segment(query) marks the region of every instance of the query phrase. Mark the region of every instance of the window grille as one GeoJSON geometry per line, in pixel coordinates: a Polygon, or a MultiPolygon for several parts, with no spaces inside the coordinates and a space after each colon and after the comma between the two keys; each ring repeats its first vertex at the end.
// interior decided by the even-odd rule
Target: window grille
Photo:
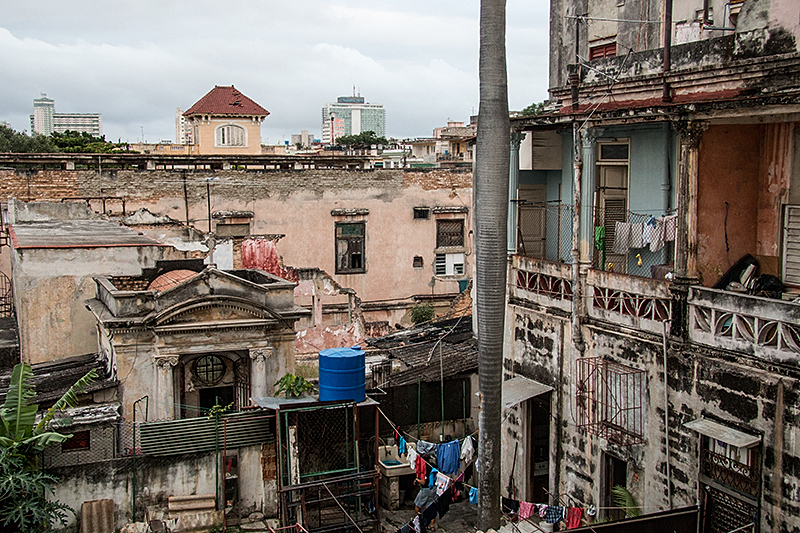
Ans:
{"type": "Polygon", "coordinates": [[[414,208],[413,211],[413,218],[416,219],[429,219],[430,217],[430,210],[431,209],[419,207],[421,208],[414,208]]]}
{"type": "Polygon", "coordinates": [[[464,247],[464,219],[453,220],[449,219],[437,220],[437,248],[446,247],[464,247]]]}
{"type": "Polygon", "coordinates": [[[576,394],[577,412],[577,426],[617,444],[625,446],[643,443],[643,399],[645,395],[646,371],[637,369],[598,357],[578,359],[576,364],[578,377],[576,394]]]}

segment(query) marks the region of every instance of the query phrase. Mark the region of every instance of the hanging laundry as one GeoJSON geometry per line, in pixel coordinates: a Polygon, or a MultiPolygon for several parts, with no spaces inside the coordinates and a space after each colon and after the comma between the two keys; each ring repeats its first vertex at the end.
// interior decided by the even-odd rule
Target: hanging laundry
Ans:
{"type": "Polygon", "coordinates": [[[629,237],[630,243],[630,248],[641,248],[644,246],[643,241],[643,237],[644,223],[630,223],[630,233],[629,237]]]}
{"type": "Polygon", "coordinates": [[[622,255],[627,254],[630,247],[630,236],[631,228],[629,223],[617,221],[615,224],[615,228],[613,249],[613,253],[622,255]]]}
{"type": "Polygon", "coordinates": [[[460,448],[458,440],[454,440],[447,443],[439,444],[437,448],[437,466],[440,471],[446,474],[450,474],[454,473],[459,469],[460,463],[459,456],[460,452],[460,448]]]}
{"type": "Polygon", "coordinates": [[[416,459],[415,468],[416,474],[416,478],[423,481],[427,482],[428,470],[429,466],[422,457],[418,455],[416,459]]]}
{"type": "Polygon", "coordinates": [[[463,474],[464,475],[463,480],[465,482],[469,482],[471,477],[472,477],[475,469],[474,466],[474,462],[473,464],[469,464],[464,471],[463,474]]]}
{"type": "Polygon", "coordinates": [[[406,442],[404,437],[400,436],[399,440],[398,441],[398,455],[401,456],[405,454],[406,454],[406,442]]]}
{"type": "Polygon", "coordinates": [[[521,519],[527,519],[535,514],[535,505],[528,502],[520,501],[518,516],[521,519]]]}
{"type": "Polygon", "coordinates": [[[416,465],[416,460],[418,456],[416,451],[414,447],[410,446],[407,446],[407,459],[408,463],[410,466],[415,467],[416,465]]]}
{"type": "Polygon", "coordinates": [[[473,461],[475,447],[474,449],[473,438],[470,436],[465,437],[463,445],[462,444],[461,448],[460,458],[463,462],[465,466],[473,461]]]}
{"type": "Polygon", "coordinates": [[[599,251],[605,250],[605,243],[606,231],[604,226],[596,226],[594,229],[594,244],[595,248],[599,251]]]}
{"type": "Polygon", "coordinates": [[[676,236],[677,222],[677,215],[672,215],[664,217],[664,241],[669,242],[674,241],[676,236]]]}
{"type": "Polygon", "coordinates": [[[437,495],[441,496],[448,488],[450,484],[450,478],[446,475],[440,472],[436,474],[435,484],[436,490],[437,495]]]}
{"type": "Polygon", "coordinates": [[[565,508],[558,506],[548,506],[544,517],[546,522],[550,524],[554,524],[560,522],[564,517],[565,508]]]}
{"type": "Polygon", "coordinates": [[[647,222],[643,226],[642,247],[647,247],[652,242],[657,224],[655,217],[651,216],[647,222]]]}
{"type": "Polygon", "coordinates": [[[438,514],[440,518],[444,516],[448,511],[451,504],[453,500],[453,491],[452,486],[442,493],[437,502],[438,504],[438,514]]]}
{"type": "Polygon", "coordinates": [[[436,468],[432,468],[428,477],[429,481],[428,486],[432,488],[435,487],[437,477],[439,472],[436,468]]]}
{"type": "Polygon", "coordinates": [[[422,524],[425,529],[434,521],[437,515],[438,511],[438,506],[437,502],[432,502],[422,513],[422,524]]]}
{"type": "Polygon", "coordinates": [[[520,502],[517,500],[501,497],[501,508],[503,513],[510,514],[515,514],[519,512],[520,502]]]}
{"type": "Polygon", "coordinates": [[[656,226],[652,232],[652,240],[650,244],[650,249],[652,252],[656,252],[663,248],[664,244],[664,219],[660,217],[656,219],[656,226]]]}
{"type": "Polygon", "coordinates": [[[437,445],[423,440],[418,440],[416,448],[418,454],[427,454],[433,452],[436,448],[437,445]]]}
{"type": "Polygon", "coordinates": [[[547,511],[549,506],[545,504],[539,504],[541,505],[537,505],[537,506],[539,510],[539,516],[544,519],[546,516],[547,511]]]}
{"type": "Polygon", "coordinates": [[[478,503],[478,490],[475,486],[470,488],[469,496],[469,500],[471,504],[477,505],[478,503]]]}
{"type": "Polygon", "coordinates": [[[579,507],[572,507],[567,510],[566,523],[567,529],[572,529],[580,527],[583,514],[583,509],[579,507]]]}

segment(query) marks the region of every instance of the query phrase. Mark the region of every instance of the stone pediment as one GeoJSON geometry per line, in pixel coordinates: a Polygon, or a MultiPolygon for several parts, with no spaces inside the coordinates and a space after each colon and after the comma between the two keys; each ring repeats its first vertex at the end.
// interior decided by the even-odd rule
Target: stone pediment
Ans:
{"type": "Polygon", "coordinates": [[[194,325],[201,327],[207,327],[214,324],[231,326],[237,323],[248,324],[254,324],[280,320],[280,316],[268,309],[242,298],[227,296],[217,296],[209,295],[204,297],[200,297],[178,304],[159,313],[149,320],[154,327],[185,326],[190,327],[194,325]]]}

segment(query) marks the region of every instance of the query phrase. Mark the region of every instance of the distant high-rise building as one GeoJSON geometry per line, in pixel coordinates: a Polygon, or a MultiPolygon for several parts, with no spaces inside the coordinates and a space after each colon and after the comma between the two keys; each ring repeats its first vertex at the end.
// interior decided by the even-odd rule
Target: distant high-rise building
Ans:
{"type": "Polygon", "coordinates": [[[183,112],[181,108],[177,108],[175,120],[175,138],[177,144],[193,144],[192,127],[188,120],[183,116],[183,112]]]}
{"type": "Polygon", "coordinates": [[[295,146],[299,144],[303,148],[310,147],[313,141],[313,136],[311,136],[307,130],[303,130],[300,134],[291,134],[291,144],[295,146]]]}
{"type": "Polygon", "coordinates": [[[41,98],[34,99],[34,112],[30,117],[31,132],[50,136],[53,132],[62,133],[68,131],[84,132],[98,137],[102,136],[102,115],[98,113],[55,113],[55,101],[42,94],[41,98]]]}
{"type": "Polygon", "coordinates": [[[335,144],[335,139],[343,135],[353,135],[372,130],[378,136],[385,136],[385,111],[382,104],[376,104],[366,103],[363,96],[339,96],[336,103],[328,103],[322,109],[322,138],[323,144],[335,144]]]}

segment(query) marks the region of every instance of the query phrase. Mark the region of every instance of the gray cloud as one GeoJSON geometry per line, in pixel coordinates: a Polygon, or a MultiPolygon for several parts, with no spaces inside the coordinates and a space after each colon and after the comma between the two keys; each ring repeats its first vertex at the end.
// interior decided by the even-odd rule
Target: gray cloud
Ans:
{"type": "MultiPolygon", "coordinates": [[[[261,127],[263,140],[275,144],[304,129],[319,135],[322,105],[352,92],[353,85],[369,101],[385,105],[387,116],[387,135],[397,137],[425,136],[448,119],[465,120],[478,108],[478,3],[451,0],[391,2],[301,0],[297,2],[233,1],[122,1],[113,3],[40,1],[6,5],[0,25],[0,67],[4,80],[0,87],[0,118],[19,130],[28,129],[33,98],[44,92],[56,100],[57,112],[102,112],[106,138],[138,141],[143,126],[146,140],[173,139],[175,108],[188,108],[214,86],[232,84],[272,112],[261,127]]],[[[507,40],[510,108],[519,109],[547,97],[548,9],[546,0],[509,0],[507,40]]]]}

